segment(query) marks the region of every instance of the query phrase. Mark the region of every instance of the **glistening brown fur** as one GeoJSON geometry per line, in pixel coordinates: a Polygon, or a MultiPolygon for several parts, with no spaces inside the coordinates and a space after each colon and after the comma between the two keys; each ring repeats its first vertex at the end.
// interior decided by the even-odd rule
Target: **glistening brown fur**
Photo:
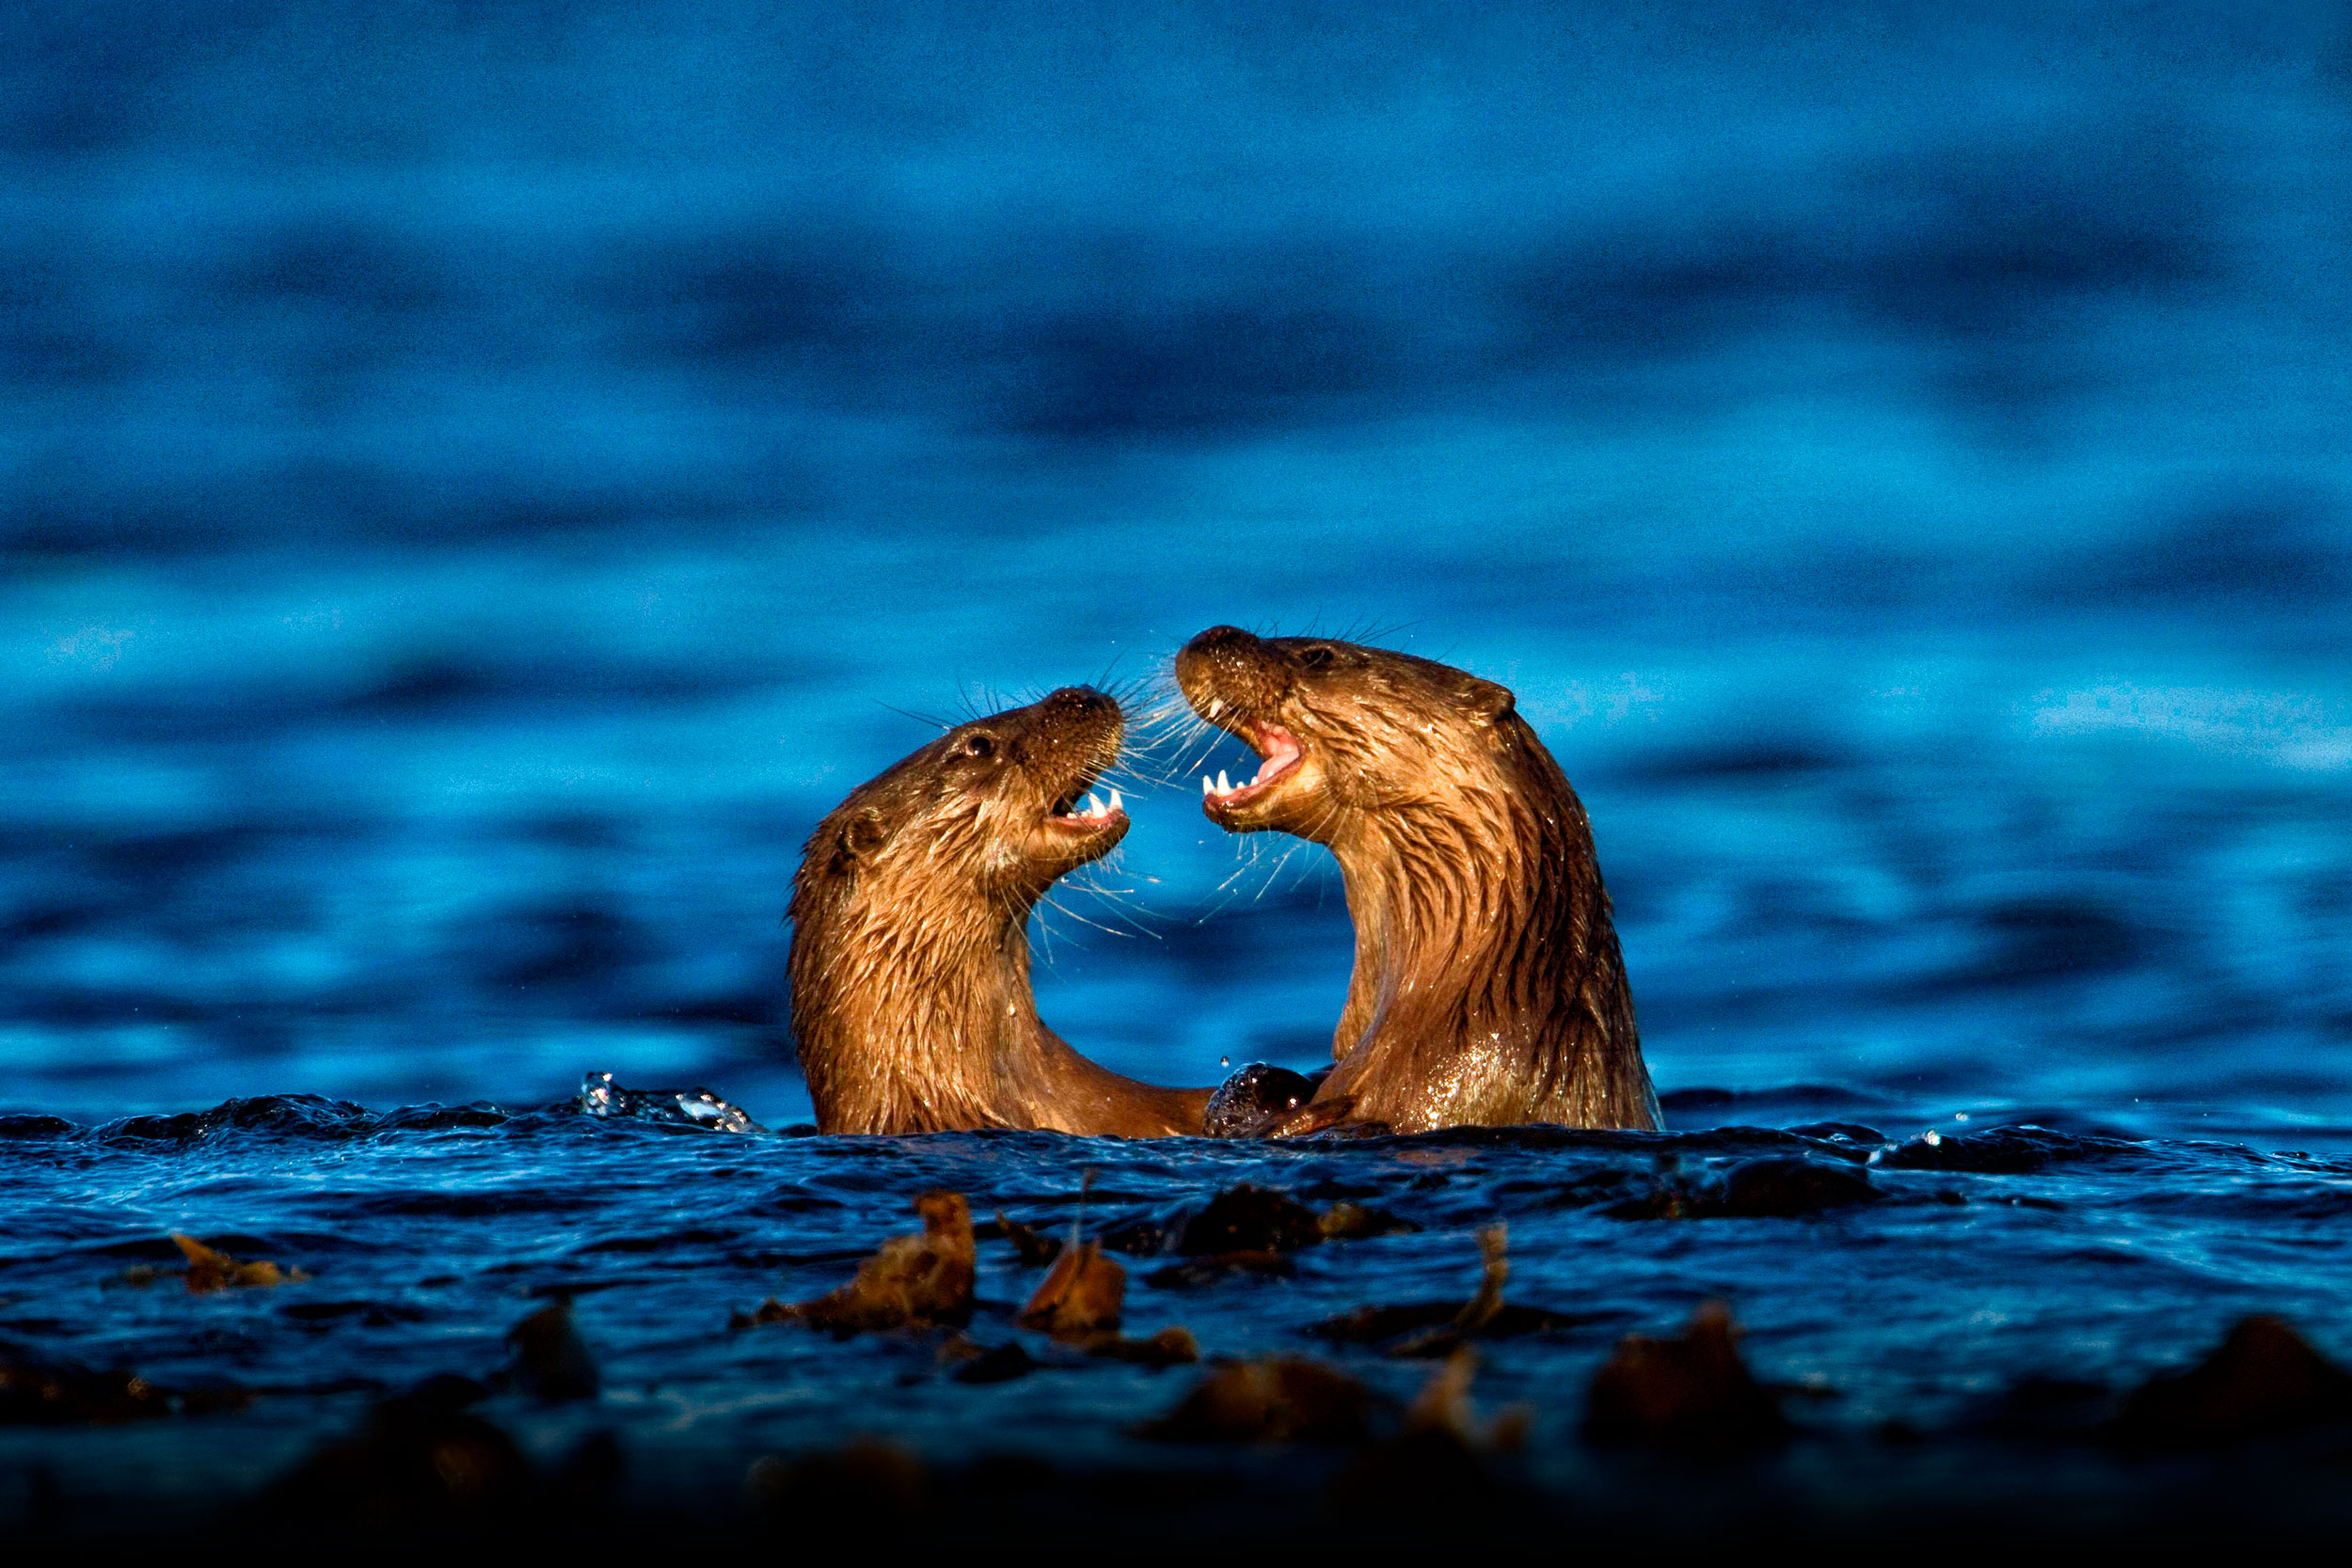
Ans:
{"type": "Polygon", "coordinates": [[[1630,994],[1583,807],[1505,688],[1427,659],[1325,639],[1260,637],[1225,626],[1200,634],[1178,655],[1177,676],[1188,702],[1206,720],[1248,740],[1274,768],[1295,747],[1296,762],[1259,784],[1204,801],[1208,816],[1232,832],[1283,831],[1327,846],[1340,862],[1356,934],[1355,972],[1334,1038],[1335,1066],[1313,1102],[1406,1132],[1451,1125],[1537,1122],[1647,1130],[1659,1126],[1657,1102],[1640,1050],[1630,994]]]}
{"type": "Polygon", "coordinates": [[[1089,789],[1118,757],[1123,726],[1117,702],[1092,689],[1067,688],[1033,705],[958,726],[857,789],[821,823],[806,846],[790,901],[792,1013],[800,1057],[822,1132],[898,1133],[999,1127],[1138,1136],[1199,1133],[1210,1091],[1162,1088],[1120,1076],[1083,1058],[1040,1021],[1031,992],[1026,921],[1057,878],[1108,852],[1128,828],[1123,812],[1089,819],[1057,812],[1089,789]]]}

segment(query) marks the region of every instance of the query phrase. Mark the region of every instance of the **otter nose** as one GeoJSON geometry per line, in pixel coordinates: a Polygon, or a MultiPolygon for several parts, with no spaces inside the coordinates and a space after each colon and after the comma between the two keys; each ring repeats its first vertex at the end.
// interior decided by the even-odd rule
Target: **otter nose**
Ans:
{"type": "Polygon", "coordinates": [[[1057,689],[1043,699],[1041,705],[1050,713],[1071,716],[1096,714],[1106,711],[1117,711],[1118,705],[1115,700],[1100,690],[1088,687],[1070,687],[1057,689]]]}
{"type": "Polygon", "coordinates": [[[1204,630],[1189,641],[1183,651],[1184,655],[1207,656],[1224,649],[1249,645],[1259,641],[1253,635],[1239,627],[1228,625],[1220,625],[1204,630]]]}

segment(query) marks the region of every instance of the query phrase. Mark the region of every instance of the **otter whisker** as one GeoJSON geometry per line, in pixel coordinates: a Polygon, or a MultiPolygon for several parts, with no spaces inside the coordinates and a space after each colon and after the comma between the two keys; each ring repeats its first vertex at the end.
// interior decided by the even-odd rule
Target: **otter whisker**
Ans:
{"type": "Polygon", "coordinates": [[[933,729],[943,731],[955,727],[955,721],[941,719],[936,716],[904,708],[879,700],[877,705],[891,712],[933,729]]]}
{"type": "MultiPolygon", "coordinates": [[[[1041,905],[1049,905],[1057,912],[1073,920],[1122,940],[1133,940],[1140,933],[1118,929],[1096,921],[1090,920],[1049,896],[1041,901],[1041,905]]],[[[1041,930],[1045,927],[1041,914],[1041,930]]]]}

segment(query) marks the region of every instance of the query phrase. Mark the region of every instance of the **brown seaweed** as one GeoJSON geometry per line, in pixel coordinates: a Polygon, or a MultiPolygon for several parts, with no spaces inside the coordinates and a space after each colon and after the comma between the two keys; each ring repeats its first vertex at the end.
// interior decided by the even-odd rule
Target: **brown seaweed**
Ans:
{"type": "Polygon", "coordinates": [[[31,1425],[110,1424],[180,1415],[198,1415],[242,1408],[253,1399],[248,1391],[229,1386],[186,1389],[167,1388],[124,1370],[96,1370],[72,1362],[48,1359],[21,1347],[0,1345],[0,1426],[31,1425]]]}
{"type": "Polygon", "coordinates": [[[1042,1332],[1058,1340],[1088,1340],[1120,1326],[1126,1282],[1124,1267],[1104,1254],[1098,1242],[1089,1241],[1063,1249],[1051,1269],[1018,1317],[1022,1326],[1042,1332]]]}
{"type": "Polygon", "coordinates": [[[2324,1356],[2280,1316],[2259,1313],[2240,1320],[2204,1360],[2185,1372],[2155,1377],[2128,1396],[2111,1434],[2125,1446],[2172,1448],[2222,1446],[2332,1420],[2352,1418],[2352,1375],[2324,1356]]]}
{"type": "Polygon", "coordinates": [[[1351,1444],[1366,1439],[1372,1398],[1364,1385],[1331,1367],[1302,1357],[1276,1357],[1250,1361],[1231,1361],[1216,1366],[1165,1415],[1136,1429],[1137,1436],[1171,1442],[1299,1442],[1351,1444]]]}
{"type": "Polygon", "coordinates": [[[569,1299],[561,1299],[516,1323],[505,1338],[512,1358],[505,1377],[511,1384],[543,1400],[561,1401],[596,1397],[600,1382],[598,1369],[574,1323],[569,1299]]]}
{"type": "Polygon", "coordinates": [[[1726,1453],[1754,1450],[1784,1440],[1789,1429],[1773,1394],[1755,1378],[1736,1348],[1739,1330],[1724,1302],[1702,1303],[1684,1333],[1670,1338],[1628,1334],[1594,1379],[1584,1431],[1593,1442],[1611,1445],[1644,1445],[1726,1453]]]}
{"type": "Polygon", "coordinates": [[[119,1277],[123,1283],[143,1289],[165,1277],[182,1277],[189,1293],[208,1293],[230,1288],[254,1287],[270,1288],[284,1283],[305,1281],[311,1276],[299,1267],[283,1270],[271,1260],[242,1261],[183,1232],[170,1232],[169,1237],[185,1259],[188,1266],[181,1271],[139,1264],[124,1271],[119,1277]]]}
{"type": "Polygon", "coordinates": [[[914,1205],[926,1228],[919,1234],[891,1237],[861,1265],[852,1281],[822,1296],[803,1303],[786,1304],[771,1298],[750,1314],[735,1314],[733,1326],[796,1321],[843,1335],[913,1326],[959,1326],[971,1317],[977,1258],[968,1205],[961,1194],[938,1190],[918,1196],[914,1205]]]}

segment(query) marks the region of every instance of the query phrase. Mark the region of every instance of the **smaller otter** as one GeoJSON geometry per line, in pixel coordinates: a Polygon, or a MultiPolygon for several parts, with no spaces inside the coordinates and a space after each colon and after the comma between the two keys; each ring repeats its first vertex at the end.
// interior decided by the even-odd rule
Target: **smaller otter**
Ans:
{"type": "Polygon", "coordinates": [[[1327,847],[1341,863],[1356,933],[1355,971],[1332,1047],[1336,1064],[1309,1103],[1312,1124],[1380,1122],[1399,1131],[1532,1122],[1651,1131],[1659,1126],[1658,1103],[1640,1050],[1631,999],[1585,813],[1568,783],[1502,687],[1428,659],[1320,638],[1263,638],[1221,626],[1198,635],[1179,654],[1175,672],[1187,701],[1204,720],[1243,738],[1264,759],[1255,778],[1239,785],[1204,779],[1204,813],[1232,832],[1281,830],[1327,847]]]}
{"type": "Polygon", "coordinates": [[[1116,790],[1101,804],[1090,791],[1119,755],[1124,724],[1117,701],[1089,688],[1067,688],[1035,704],[957,726],[858,788],[820,824],[806,845],[790,900],[792,1021],[821,1132],[898,1133],[999,1127],[1143,1137],[1200,1132],[1211,1091],[1156,1087],[1106,1070],[1077,1053],[1040,1021],[1031,992],[1026,920],[1057,878],[1109,852],[1130,825],[1116,790]]]}

